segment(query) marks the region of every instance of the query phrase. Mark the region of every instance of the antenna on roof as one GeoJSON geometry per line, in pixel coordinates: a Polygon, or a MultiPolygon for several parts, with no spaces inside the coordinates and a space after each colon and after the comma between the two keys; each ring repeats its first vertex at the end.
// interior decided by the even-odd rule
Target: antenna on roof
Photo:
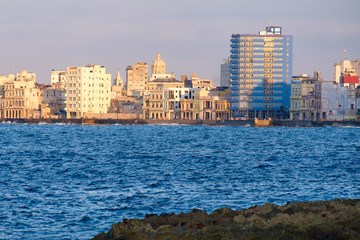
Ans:
{"type": "Polygon", "coordinates": [[[344,60],[346,60],[346,49],[344,49],[344,60]]]}

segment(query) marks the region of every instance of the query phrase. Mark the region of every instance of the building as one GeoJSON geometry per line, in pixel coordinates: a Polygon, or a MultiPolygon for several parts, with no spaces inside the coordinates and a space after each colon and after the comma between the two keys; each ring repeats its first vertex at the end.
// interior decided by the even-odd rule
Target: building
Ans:
{"type": "Polygon", "coordinates": [[[213,84],[211,80],[209,79],[201,79],[194,73],[192,73],[191,76],[192,87],[195,88],[213,88],[213,84]]]}
{"type": "Polygon", "coordinates": [[[194,88],[178,87],[180,88],[171,88],[165,89],[164,94],[164,100],[163,102],[165,115],[166,119],[186,119],[191,120],[195,118],[194,111],[194,100],[195,92],[198,90],[194,88]]]}
{"type": "Polygon", "coordinates": [[[196,95],[195,93],[195,100],[198,106],[198,119],[203,120],[228,120],[231,118],[230,113],[230,101],[229,89],[217,88],[215,89],[200,89],[196,95]]]}
{"type": "Polygon", "coordinates": [[[220,66],[220,85],[222,86],[229,87],[230,85],[230,58],[226,58],[228,59],[224,59],[222,64],[220,66]]]}
{"type": "Polygon", "coordinates": [[[166,70],[166,65],[165,61],[161,59],[160,52],[159,54],[158,52],[157,57],[153,62],[151,66],[151,74],[149,78],[149,81],[153,81],[159,79],[175,79],[175,77],[174,73],[167,73],[166,70]]]}
{"type": "Polygon", "coordinates": [[[111,74],[107,74],[105,66],[93,65],[88,65],[84,67],[67,67],[66,70],[67,77],[66,92],[66,106],[67,118],[80,118],[85,117],[86,113],[107,113],[109,106],[110,108],[111,94],[111,74]]]}
{"type": "Polygon", "coordinates": [[[146,119],[170,119],[169,114],[166,109],[164,111],[164,97],[166,89],[177,88],[184,88],[184,82],[173,79],[158,79],[151,81],[149,81],[144,92],[143,103],[143,117],[146,119]]]}
{"type": "Polygon", "coordinates": [[[293,82],[291,87],[290,116],[290,120],[320,120],[321,104],[321,87],[323,80],[320,72],[314,72],[313,79],[306,74],[302,74],[298,76],[293,76],[293,82]]]}
{"type": "Polygon", "coordinates": [[[351,72],[351,76],[355,76],[359,77],[360,75],[360,59],[359,59],[355,61],[347,60],[346,57],[346,48],[344,51],[344,59],[341,61],[334,64],[334,70],[333,81],[336,83],[341,83],[342,74],[343,75],[349,76],[351,72]]]}
{"type": "Polygon", "coordinates": [[[302,85],[300,80],[300,82],[296,81],[295,82],[293,77],[293,82],[291,86],[290,108],[290,119],[293,120],[300,120],[301,113],[302,99],[301,87],[302,85]]]}
{"type": "Polygon", "coordinates": [[[341,85],[347,87],[355,87],[359,86],[359,76],[356,76],[356,74],[354,70],[352,69],[350,70],[345,71],[347,72],[341,73],[340,82],[341,85]]]}
{"type": "Polygon", "coordinates": [[[323,82],[321,89],[321,118],[325,120],[356,120],[356,101],[355,92],[356,92],[354,87],[345,87],[340,84],[338,84],[331,82],[323,82]]]}
{"type": "Polygon", "coordinates": [[[143,93],[146,87],[148,76],[148,65],[144,62],[138,62],[137,64],[130,66],[129,65],[126,69],[126,84],[127,96],[131,96],[138,97],[143,96],[143,93]]]}
{"type": "Polygon", "coordinates": [[[52,70],[51,73],[51,86],[53,86],[57,89],[60,89],[65,91],[67,77],[66,75],[66,71],[58,71],[52,70]]]}
{"type": "Polygon", "coordinates": [[[36,118],[40,118],[41,93],[40,89],[36,84],[36,74],[27,72],[27,70],[23,70],[22,72],[17,74],[15,79],[13,74],[9,76],[4,84],[4,95],[1,100],[0,109],[0,118],[15,119],[36,118]]]}
{"type": "MultiPolygon", "coordinates": [[[[65,115],[66,99],[66,97],[65,90],[60,89],[54,86],[46,86],[40,90],[42,90],[42,109],[46,107],[49,109],[47,117],[43,112],[41,117],[46,118],[59,118],[65,115]]],[[[56,82],[55,85],[59,85],[56,82]]]]}
{"type": "Polygon", "coordinates": [[[10,81],[14,81],[15,79],[15,74],[9,74],[8,76],[4,75],[1,75],[0,78],[0,98],[4,98],[4,93],[5,83],[10,81]]]}
{"type": "Polygon", "coordinates": [[[273,118],[288,118],[289,113],[292,76],[292,35],[282,35],[282,28],[277,26],[271,26],[262,31],[258,34],[233,34],[231,38],[230,63],[230,69],[231,109],[233,117],[260,118],[260,119],[273,118]]]}

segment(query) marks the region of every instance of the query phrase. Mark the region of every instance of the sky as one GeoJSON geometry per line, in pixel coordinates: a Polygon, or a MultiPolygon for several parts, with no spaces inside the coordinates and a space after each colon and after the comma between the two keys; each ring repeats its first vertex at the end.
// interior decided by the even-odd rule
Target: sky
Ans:
{"type": "Polygon", "coordinates": [[[195,73],[202,79],[211,79],[218,86],[220,77],[220,65],[230,54],[230,39],[232,33],[247,34],[257,34],[267,26],[276,25],[283,27],[283,34],[293,35],[293,75],[304,73],[311,74],[315,71],[321,71],[326,80],[331,80],[333,76],[333,64],[343,59],[344,49],[347,49],[347,59],[355,60],[360,58],[360,0],[304,0],[300,1],[284,0],[220,0],[184,0],[178,1],[158,0],[0,0],[0,75],[19,72],[23,69],[37,73],[37,82],[49,84],[51,69],[64,70],[68,66],[84,66],[88,64],[104,65],[114,79],[118,70],[124,79],[126,66],[142,62],[148,63],[149,69],[158,52],[167,65],[167,72],[174,72],[177,79],[184,75],[195,73]]]}

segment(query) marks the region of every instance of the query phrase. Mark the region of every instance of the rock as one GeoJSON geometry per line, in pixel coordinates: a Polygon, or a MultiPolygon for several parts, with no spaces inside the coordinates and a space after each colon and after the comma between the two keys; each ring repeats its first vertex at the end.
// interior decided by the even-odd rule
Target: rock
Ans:
{"type": "Polygon", "coordinates": [[[234,217],[233,220],[234,222],[239,223],[243,223],[245,221],[245,217],[242,215],[238,215],[234,217]]]}
{"type": "Polygon", "coordinates": [[[205,211],[197,209],[193,209],[188,213],[172,214],[163,214],[159,216],[151,214],[147,214],[144,219],[125,219],[121,222],[112,225],[108,233],[101,233],[94,237],[93,240],[138,239],[156,239],[160,240],[167,239],[173,240],[188,239],[268,239],[352,239],[360,239],[360,199],[337,199],[330,201],[308,202],[302,202],[288,203],[283,206],[279,206],[272,204],[266,204],[262,206],[255,206],[247,209],[239,210],[232,210],[228,208],[221,208],[209,214],[205,211]]]}

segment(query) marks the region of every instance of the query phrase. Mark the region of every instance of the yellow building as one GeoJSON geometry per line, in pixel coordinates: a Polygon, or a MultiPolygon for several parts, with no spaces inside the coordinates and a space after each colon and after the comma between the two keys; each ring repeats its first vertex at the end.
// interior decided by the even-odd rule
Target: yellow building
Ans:
{"type": "Polygon", "coordinates": [[[67,118],[80,118],[84,117],[85,113],[107,113],[109,106],[110,108],[111,94],[111,74],[107,74],[105,66],[93,65],[88,65],[84,67],[67,67],[66,72],[67,76],[66,91],[66,106],[67,118]]]}
{"type": "Polygon", "coordinates": [[[39,114],[41,102],[41,93],[40,89],[36,85],[36,73],[30,73],[24,70],[16,75],[16,79],[10,76],[4,84],[4,94],[1,100],[0,109],[0,118],[15,119],[21,119],[28,118],[39,117],[39,114]]]}
{"type": "Polygon", "coordinates": [[[164,98],[165,91],[172,88],[178,89],[184,87],[184,83],[180,81],[173,79],[156,79],[148,83],[145,90],[144,94],[143,103],[143,115],[145,119],[173,119],[169,114],[166,109],[164,103],[166,101],[164,98]]]}
{"type": "Polygon", "coordinates": [[[215,104],[216,120],[229,120],[231,116],[230,113],[230,103],[229,99],[217,99],[216,101],[215,99],[215,104]]]}
{"type": "Polygon", "coordinates": [[[198,105],[198,113],[199,119],[204,120],[230,120],[230,96],[228,95],[229,89],[215,89],[211,90],[203,89],[199,89],[199,93],[196,97],[195,101],[198,105]]]}
{"type": "Polygon", "coordinates": [[[181,108],[181,115],[180,113],[181,119],[188,120],[195,120],[197,119],[197,115],[194,112],[195,107],[195,103],[194,99],[182,99],[180,100],[181,108]]]}

